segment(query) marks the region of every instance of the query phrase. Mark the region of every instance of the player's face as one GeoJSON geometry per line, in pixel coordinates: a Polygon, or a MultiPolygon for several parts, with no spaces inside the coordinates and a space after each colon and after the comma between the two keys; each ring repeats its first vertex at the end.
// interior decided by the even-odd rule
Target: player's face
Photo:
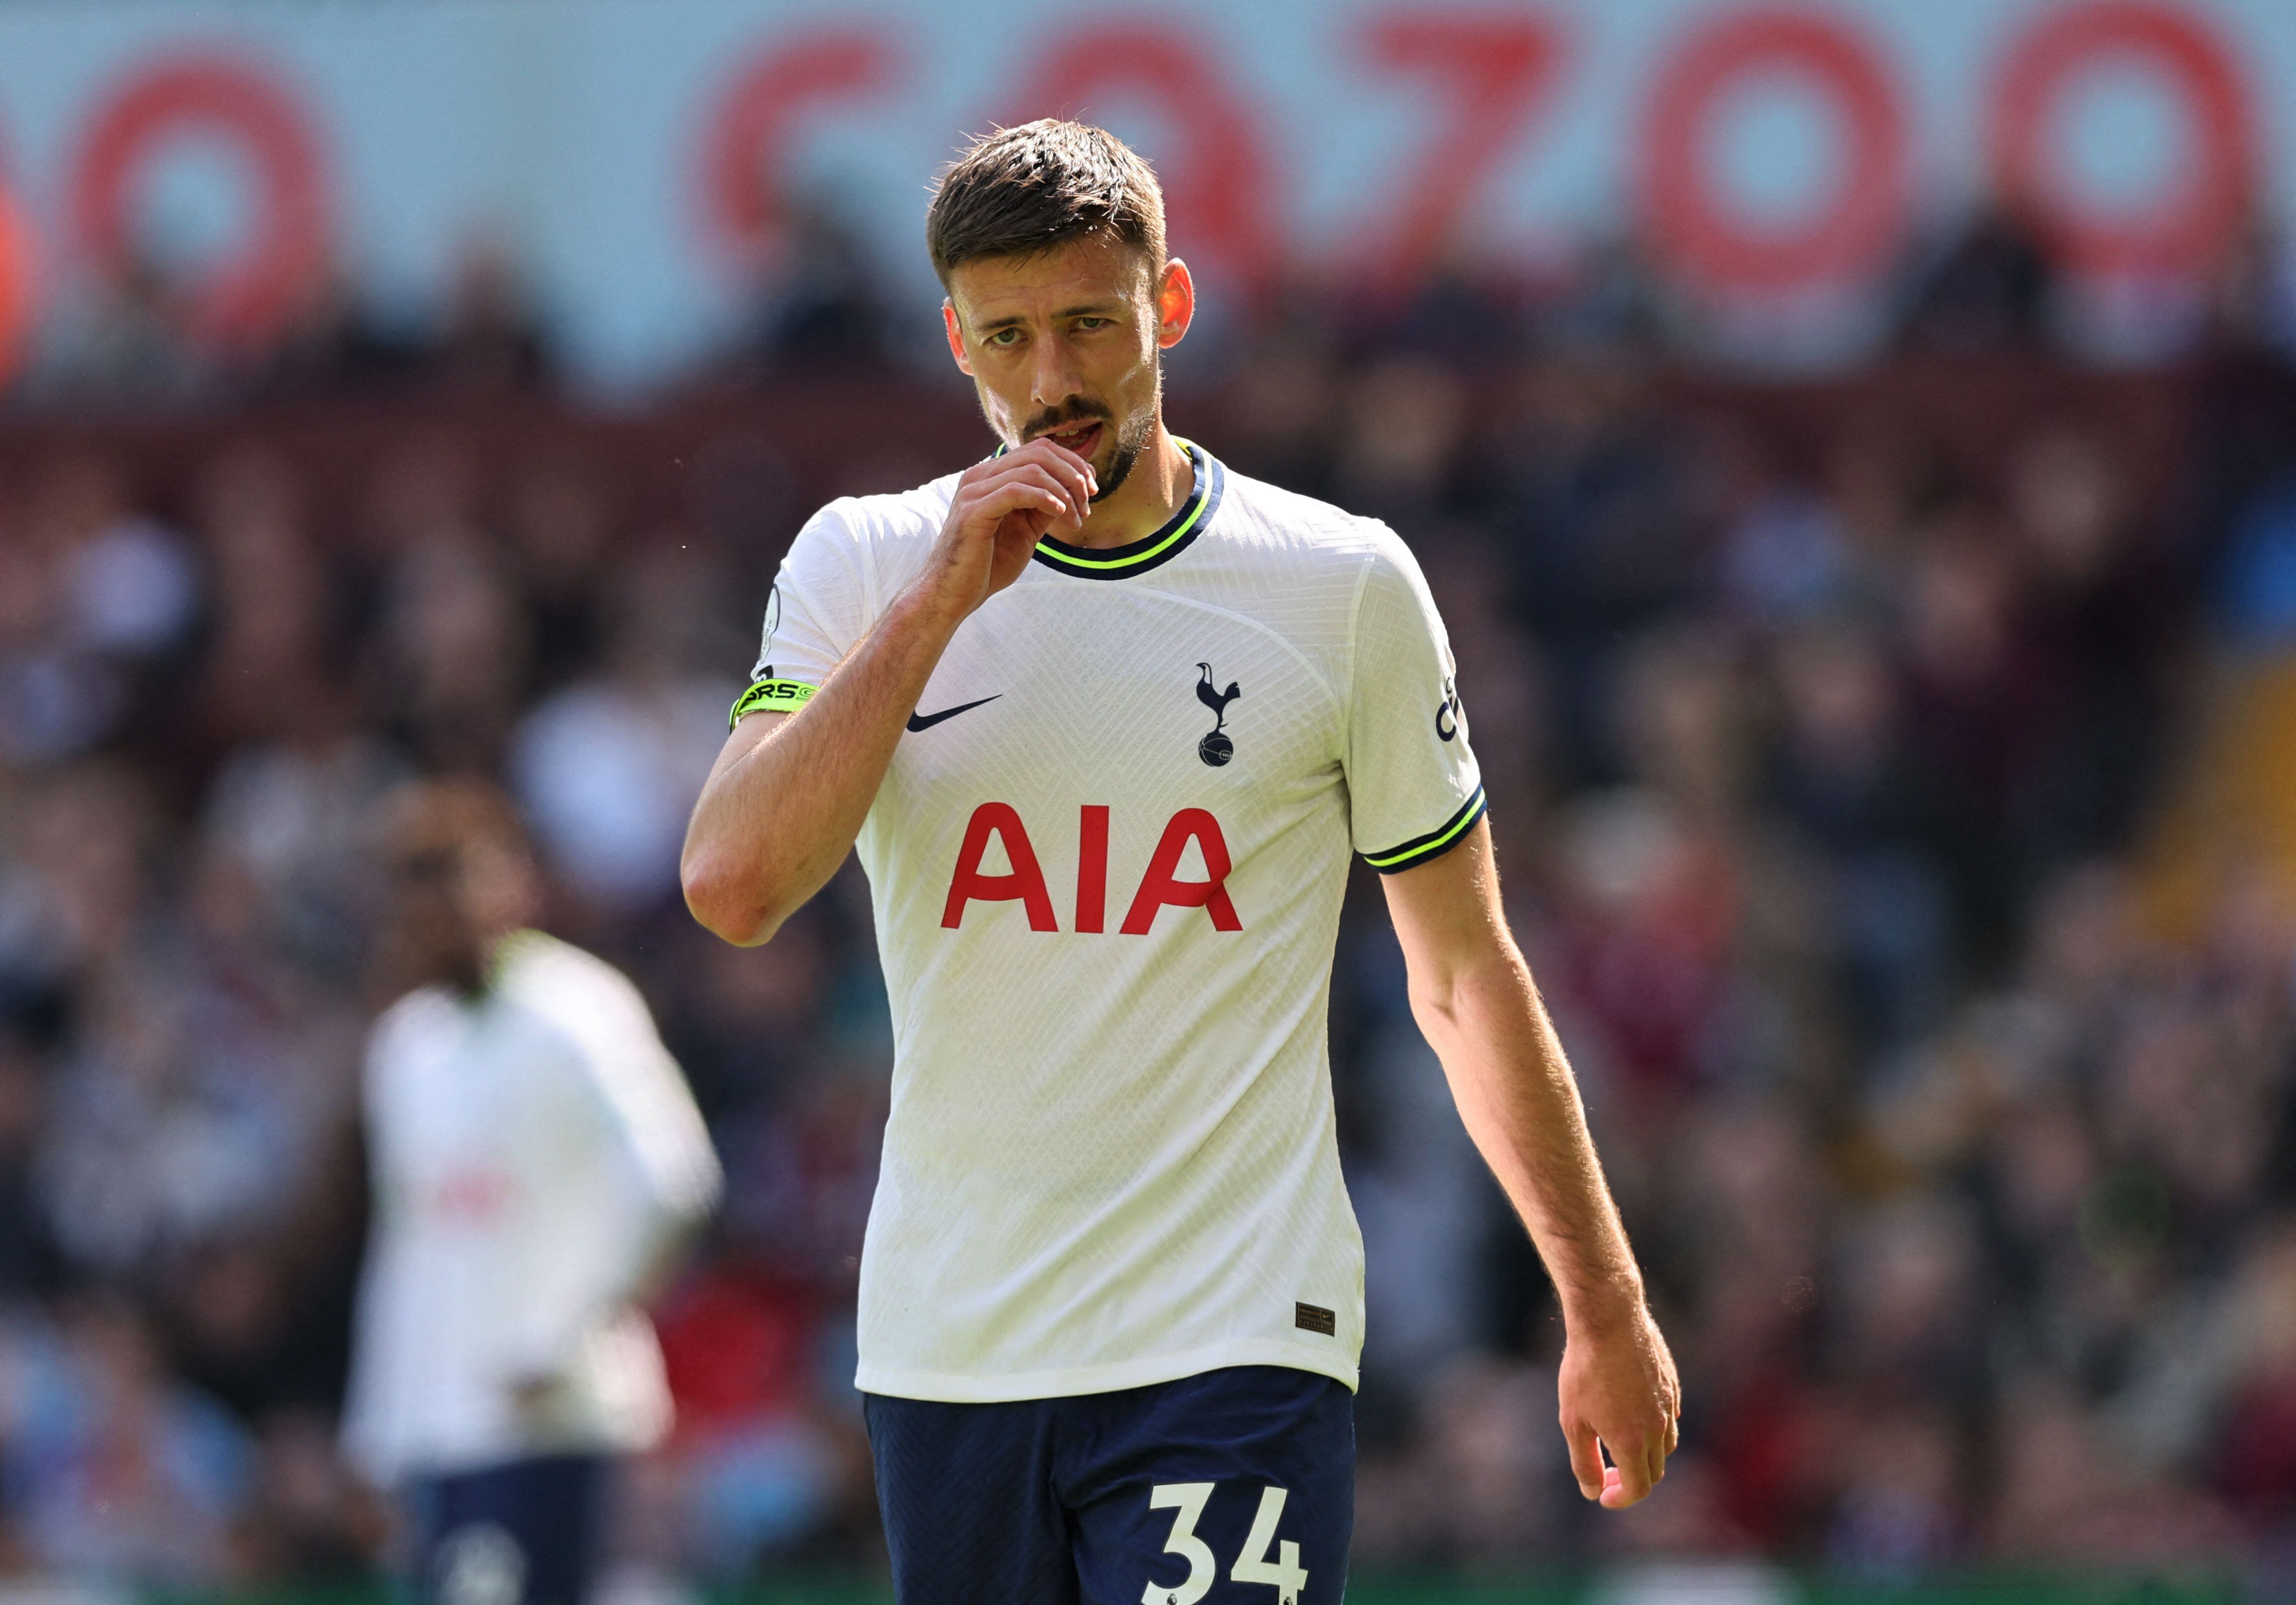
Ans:
{"type": "Polygon", "coordinates": [[[1118,490],[1154,432],[1160,406],[1160,351],[1182,339],[1193,314],[1193,285],[1184,263],[1173,259],[1159,276],[1141,252],[1111,236],[1077,240],[1032,257],[984,259],[953,269],[944,317],[951,349],[960,368],[973,378],[987,418],[1000,437],[1013,447],[1048,435],[1092,464],[1102,500],[1118,490]]]}
{"type": "Polygon", "coordinates": [[[489,950],[496,939],[529,917],[535,900],[531,869],[520,855],[487,844],[418,842],[405,844],[390,859],[390,907],[385,945],[397,985],[442,984],[468,994],[481,990],[489,950]]]}

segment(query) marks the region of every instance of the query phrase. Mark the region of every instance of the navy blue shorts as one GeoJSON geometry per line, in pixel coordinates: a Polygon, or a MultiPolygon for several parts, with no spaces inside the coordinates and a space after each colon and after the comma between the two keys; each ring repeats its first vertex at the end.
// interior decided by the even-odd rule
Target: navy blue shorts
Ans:
{"type": "Polygon", "coordinates": [[[1289,1368],[1258,1366],[1218,1370],[1172,1382],[1098,1395],[998,1403],[948,1403],[869,1395],[865,1404],[898,1605],[1339,1605],[1353,1523],[1354,1395],[1338,1380],[1289,1368]]]}
{"type": "Polygon", "coordinates": [[[543,1456],[414,1480],[408,1491],[414,1533],[417,1597],[441,1605],[508,1600],[521,1605],[582,1605],[588,1595],[603,1525],[612,1461],[604,1455],[543,1456]]]}

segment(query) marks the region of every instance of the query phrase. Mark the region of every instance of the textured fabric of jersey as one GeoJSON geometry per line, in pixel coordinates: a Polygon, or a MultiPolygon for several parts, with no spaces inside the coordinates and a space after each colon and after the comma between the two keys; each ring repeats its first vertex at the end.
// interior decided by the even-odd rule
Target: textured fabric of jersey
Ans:
{"type": "MultiPolygon", "coordinates": [[[[1480,816],[1481,796],[1439,620],[1412,555],[1385,526],[1237,475],[1194,448],[1195,492],[1166,529],[1122,549],[1087,550],[1046,540],[1020,580],[964,621],[932,676],[859,836],[892,1009],[897,1056],[882,1169],[865,1237],[860,1293],[858,1386],[872,1393],[958,1403],[1037,1398],[1137,1387],[1227,1366],[1275,1363],[1355,1382],[1362,1334],[1361,1246],[1336,1152],[1325,1040],[1331,963],[1350,849],[1390,872],[1439,854],[1480,816]]],[[[755,682],[816,687],[920,571],[955,494],[955,475],[907,493],[835,501],[802,530],[780,571],[755,682]]]]}

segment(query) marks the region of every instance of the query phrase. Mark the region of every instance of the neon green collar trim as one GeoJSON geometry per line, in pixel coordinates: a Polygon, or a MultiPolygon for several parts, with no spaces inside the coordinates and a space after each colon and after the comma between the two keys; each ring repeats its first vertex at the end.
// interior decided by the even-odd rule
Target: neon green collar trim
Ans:
{"type": "Polygon", "coordinates": [[[1192,441],[1175,438],[1189,455],[1194,469],[1194,485],[1188,499],[1166,525],[1138,541],[1113,548],[1080,548],[1046,536],[1036,545],[1035,560],[1071,577],[1102,580],[1120,579],[1148,571],[1180,555],[1202,531],[1216,510],[1224,487],[1225,468],[1192,441]]]}

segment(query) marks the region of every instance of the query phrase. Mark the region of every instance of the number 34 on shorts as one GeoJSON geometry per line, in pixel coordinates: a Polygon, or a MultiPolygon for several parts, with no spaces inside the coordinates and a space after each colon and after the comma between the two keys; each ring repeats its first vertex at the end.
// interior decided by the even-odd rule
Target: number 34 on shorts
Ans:
{"type": "MultiPolygon", "coordinates": [[[[1155,1485],[1150,1491],[1149,1508],[1175,1511],[1165,1552],[1183,1558],[1188,1568],[1185,1577],[1175,1584],[1149,1580],[1143,1593],[1143,1605],[1195,1605],[1206,1596],[1218,1576],[1218,1559],[1195,1529],[1218,1485],[1208,1482],[1155,1485]]],[[[1301,1567],[1299,1543],[1276,1537],[1289,1494],[1285,1488],[1262,1485],[1258,1510],[1241,1552],[1234,1560],[1227,1575],[1234,1583],[1271,1584],[1276,1591],[1275,1605],[1298,1605],[1309,1574],[1301,1567]]]]}

